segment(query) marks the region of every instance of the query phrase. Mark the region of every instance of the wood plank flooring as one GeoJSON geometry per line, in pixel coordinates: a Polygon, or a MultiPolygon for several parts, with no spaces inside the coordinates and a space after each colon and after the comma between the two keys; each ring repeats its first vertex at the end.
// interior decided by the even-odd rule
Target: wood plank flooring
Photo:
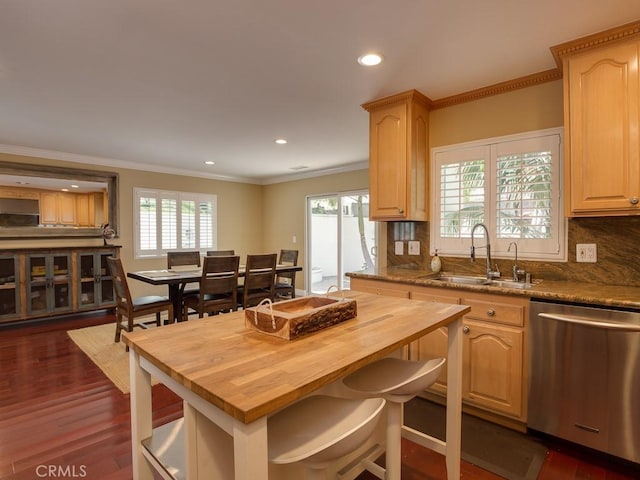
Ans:
{"type": "MultiPolygon", "coordinates": [[[[0,479],[75,478],[118,480],[132,478],[131,463],[129,396],[122,394],[67,336],[66,330],[116,321],[111,313],[93,315],[17,327],[0,328],[0,479]]],[[[640,479],[640,466],[627,464],[560,444],[550,444],[550,451],[537,480],[625,480],[640,479]]],[[[444,457],[409,442],[403,442],[403,480],[446,480],[444,457]]],[[[154,425],[159,425],[181,417],[182,401],[162,385],[153,388],[154,425]]],[[[502,478],[463,461],[461,478],[476,480],[498,480],[502,478]]],[[[358,480],[375,479],[371,475],[363,473],[358,480]]]]}

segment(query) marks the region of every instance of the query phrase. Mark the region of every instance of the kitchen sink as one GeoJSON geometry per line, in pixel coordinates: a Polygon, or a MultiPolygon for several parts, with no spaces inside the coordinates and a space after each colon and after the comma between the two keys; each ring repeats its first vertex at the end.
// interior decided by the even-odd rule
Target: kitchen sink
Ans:
{"type": "Polygon", "coordinates": [[[503,279],[503,280],[496,279],[488,280],[486,277],[459,275],[441,275],[441,276],[431,278],[436,281],[446,283],[473,285],[479,285],[492,286],[502,288],[527,289],[532,287],[533,283],[516,282],[512,280],[503,279]]]}
{"type": "Polygon", "coordinates": [[[457,275],[443,275],[438,277],[434,277],[433,280],[434,280],[446,283],[470,284],[473,285],[490,285],[492,282],[484,277],[471,276],[457,275]]]}

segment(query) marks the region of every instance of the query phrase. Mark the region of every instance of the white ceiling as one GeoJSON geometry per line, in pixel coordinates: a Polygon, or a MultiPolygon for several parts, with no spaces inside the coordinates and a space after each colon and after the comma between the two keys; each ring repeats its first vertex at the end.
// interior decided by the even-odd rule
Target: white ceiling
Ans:
{"type": "Polygon", "coordinates": [[[281,176],[366,165],[368,154],[368,115],[360,106],[363,102],[415,88],[434,100],[556,67],[548,47],[639,19],[640,0],[226,0],[0,0],[0,151],[38,153],[92,163],[262,183],[277,181],[281,176]],[[384,64],[367,70],[355,63],[358,56],[373,49],[385,55],[384,64]],[[273,144],[277,136],[290,141],[285,147],[273,144]],[[216,166],[203,165],[205,160],[215,160],[216,166]]]}

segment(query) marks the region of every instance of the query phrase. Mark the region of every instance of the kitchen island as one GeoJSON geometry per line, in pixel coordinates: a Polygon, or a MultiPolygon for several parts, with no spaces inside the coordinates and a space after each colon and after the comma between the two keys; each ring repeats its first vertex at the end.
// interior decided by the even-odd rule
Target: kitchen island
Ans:
{"type": "Polygon", "coordinates": [[[348,297],[357,301],[357,317],[313,334],[291,341],[268,335],[245,328],[243,311],[122,335],[130,350],[133,469],[135,479],[151,479],[155,468],[166,478],[228,478],[257,480],[270,478],[267,451],[267,416],[305,396],[326,389],[345,376],[374,361],[394,353],[421,337],[443,326],[449,329],[447,416],[447,442],[440,445],[447,458],[448,479],[460,479],[460,435],[462,350],[461,317],[470,310],[467,306],[432,303],[384,297],[358,292],[348,292],[348,297]],[[154,437],[151,414],[151,375],[184,399],[184,419],[179,438],[184,465],[172,473],[150,453],[149,439],[154,437]]]}

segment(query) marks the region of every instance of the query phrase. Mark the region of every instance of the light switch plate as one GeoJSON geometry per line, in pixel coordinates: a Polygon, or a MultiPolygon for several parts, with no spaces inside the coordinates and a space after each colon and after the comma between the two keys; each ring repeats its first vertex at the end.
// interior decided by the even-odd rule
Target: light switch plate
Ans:
{"type": "Polygon", "coordinates": [[[420,253],[420,241],[409,241],[408,244],[408,254],[411,255],[419,255],[420,253]]]}
{"type": "Polygon", "coordinates": [[[395,254],[398,255],[403,255],[404,253],[404,242],[402,241],[396,241],[395,244],[395,254]]]}

